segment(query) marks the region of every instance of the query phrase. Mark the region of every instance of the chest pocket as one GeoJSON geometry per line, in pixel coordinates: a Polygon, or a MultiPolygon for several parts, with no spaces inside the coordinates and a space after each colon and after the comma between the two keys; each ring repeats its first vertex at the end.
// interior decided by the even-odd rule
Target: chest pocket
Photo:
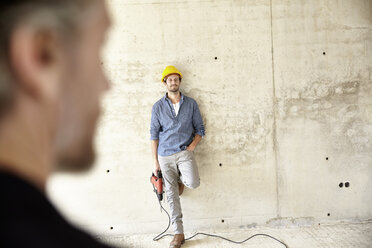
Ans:
{"type": "Polygon", "coordinates": [[[161,131],[166,131],[170,129],[176,125],[177,123],[177,118],[174,118],[171,112],[169,111],[167,111],[165,115],[164,114],[162,119],[161,117],[160,123],[161,127],[161,131]]]}
{"type": "Polygon", "coordinates": [[[184,105],[186,106],[181,105],[180,108],[178,115],[179,116],[177,116],[180,122],[185,125],[188,125],[192,123],[193,111],[193,109],[188,106],[184,105]]]}

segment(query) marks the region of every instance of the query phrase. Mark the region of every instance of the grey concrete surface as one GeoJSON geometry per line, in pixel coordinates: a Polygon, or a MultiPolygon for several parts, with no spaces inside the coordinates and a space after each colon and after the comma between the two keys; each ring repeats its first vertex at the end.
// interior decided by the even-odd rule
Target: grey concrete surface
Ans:
{"type": "MultiPolygon", "coordinates": [[[[286,227],[275,228],[263,227],[244,229],[227,230],[222,232],[218,232],[211,230],[204,230],[202,231],[224,236],[232,240],[241,241],[248,237],[257,233],[265,233],[275,237],[287,244],[289,248],[372,248],[372,222],[364,222],[362,223],[350,223],[321,225],[317,226],[297,227],[286,228],[286,227]]],[[[199,236],[194,239],[186,242],[181,248],[189,248],[193,247],[204,248],[228,248],[233,247],[270,248],[281,248],[285,246],[269,238],[260,236],[255,237],[243,244],[235,244],[219,239],[202,236],[199,236]]],[[[116,247],[124,247],[153,248],[167,247],[172,237],[167,237],[157,242],[152,241],[153,234],[141,234],[141,235],[102,237],[100,239],[105,242],[116,245],[116,247]]],[[[187,233],[188,236],[193,233],[187,233]]]]}
{"type": "Polygon", "coordinates": [[[108,7],[112,17],[113,26],[103,54],[102,65],[107,72],[112,84],[111,92],[105,97],[103,107],[104,114],[98,126],[96,143],[98,156],[94,169],[86,174],[76,175],[56,174],[49,182],[48,192],[53,201],[70,220],[97,233],[107,235],[126,233],[154,233],[163,222],[149,180],[153,166],[149,137],[151,106],[166,93],[160,79],[163,70],[169,63],[179,68],[184,75],[180,90],[198,102],[206,127],[206,135],[195,151],[202,184],[197,190],[186,190],[181,200],[186,230],[193,231],[214,228],[229,230],[249,226],[261,226],[270,223],[272,227],[283,226],[292,221],[304,226],[347,219],[367,220],[372,218],[372,0],[108,0],[108,7]]]}

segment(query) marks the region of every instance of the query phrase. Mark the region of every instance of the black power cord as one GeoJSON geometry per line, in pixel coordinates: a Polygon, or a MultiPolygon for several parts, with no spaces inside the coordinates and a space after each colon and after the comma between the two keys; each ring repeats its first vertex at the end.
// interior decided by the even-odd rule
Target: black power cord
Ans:
{"type": "MultiPolygon", "coordinates": [[[[218,238],[237,244],[241,244],[257,236],[264,236],[273,239],[278,242],[285,246],[287,248],[289,248],[284,242],[278,239],[267,234],[260,234],[262,233],[255,234],[251,236],[246,239],[241,241],[237,241],[231,240],[222,236],[211,234],[198,232],[190,237],[189,237],[184,240],[190,240],[199,235],[202,235],[211,237],[218,238]]],[[[167,215],[168,217],[168,225],[166,229],[162,232],[153,238],[153,241],[157,241],[167,236],[175,236],[171,234],[164,234],[168,231],[171,222],[169,213],[165,210],[160,201],[159,201],[161,208],[167,215]]]]}

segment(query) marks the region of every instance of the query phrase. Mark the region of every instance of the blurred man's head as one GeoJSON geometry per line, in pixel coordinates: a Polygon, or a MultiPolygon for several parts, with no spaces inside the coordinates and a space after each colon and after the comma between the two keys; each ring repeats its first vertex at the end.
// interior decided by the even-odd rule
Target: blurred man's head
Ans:
{"type": "Polygon", "coordinates": [[[35,130],[23,131],[28,134],[23,140],[51,137],[52,143],[45,142],[45,150],[50,150],[53,154],[53,160],[60,168],[78,170],[88,168],[94,160],[93,138],[96,122],[100,112],[100,98],[103,92],[108,89],[108,83],[102,69],[100,51],[109,24],[109,20],[103,0],[8,0],[0,2],[0,131],[8,120],[22,120],[32,123],[39,124],[35,130]]]}

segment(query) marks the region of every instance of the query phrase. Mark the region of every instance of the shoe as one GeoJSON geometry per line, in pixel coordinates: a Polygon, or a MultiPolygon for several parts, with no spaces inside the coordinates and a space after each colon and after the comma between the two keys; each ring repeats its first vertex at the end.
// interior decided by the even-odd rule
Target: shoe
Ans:
{"type": "Polygon", "coordinates": [[[182,244],[186,243],[185,242],[185,239],[184,234],[175,234],[173,239],[170,244],[169,248],[180,248],[182,244]]]}
{"type": "Polygon", "coordinates": [[[178,183],[179,187],[179,195],[183,195],[182,194],[184,190],[184,186],[185,187],[183,183],[180,182],[178,183]]]}

